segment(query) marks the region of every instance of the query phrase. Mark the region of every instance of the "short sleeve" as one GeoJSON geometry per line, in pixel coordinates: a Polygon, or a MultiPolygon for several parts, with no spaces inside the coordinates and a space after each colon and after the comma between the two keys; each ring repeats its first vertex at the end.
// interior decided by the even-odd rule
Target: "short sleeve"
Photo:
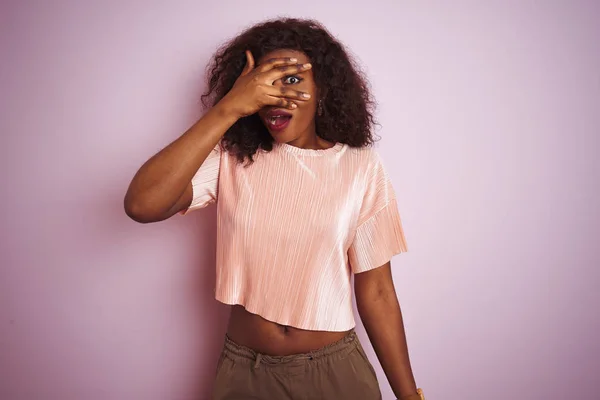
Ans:
{"type": "Polygon", "coordinates": [[[180,213],[184,215],[191,211],[205,207],[217,201],[218,185],[218,181],[221,159],[220,142],[209,154],[206,159],[191,180],[193,194],[192,201],[189,207],[180,213]]]}
{"type": "Polygon", "coordinates": [[[349,262],[353,273],[364,272],[378,267],[388,262],[394,255],[408,251],[397,203],[397,199],[394,189],[380,157],[373,149],[373,159],[366,176],[366,188],[359,215],[358,222],[354,237],[348,251],[349,262]]]}

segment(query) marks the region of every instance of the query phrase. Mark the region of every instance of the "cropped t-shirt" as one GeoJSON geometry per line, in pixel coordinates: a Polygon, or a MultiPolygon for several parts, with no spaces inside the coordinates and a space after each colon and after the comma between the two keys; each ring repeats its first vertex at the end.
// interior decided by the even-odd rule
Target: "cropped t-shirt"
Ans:
{"type": "Polygon", "coordinates": [[[354,148],[340,142],[327,149],[304,149],[276,141],[272,151],[259,150],[254,156],[254,163],[247,168],[217,144],[192,179],[193,199],[190,206],[183,214],[217,202],[216,275],[215,298],[222,303],[242,306],[250,312],[276,323],[307,330],[346,331],[355,326],[352,304],[351,275],[376,268],[388,262],[392,256],[407,250],[395,192],[377,151],[373,147],[354,148]]]}

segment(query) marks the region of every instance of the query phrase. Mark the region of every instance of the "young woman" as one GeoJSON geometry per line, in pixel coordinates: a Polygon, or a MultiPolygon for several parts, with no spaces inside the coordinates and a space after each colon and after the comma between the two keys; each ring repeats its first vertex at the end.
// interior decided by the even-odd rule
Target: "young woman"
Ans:
{"type": "Polygon", "coordinates": [[[354,332],[355,322],[352,309],[352,275],[359,314],[395,395],[402,400],[422,399],[411,370],[401,313],[390,272],[390,258],[407,250],[394,190],[373,144],[373,101],[367,84],[340,43],[319,24],[311,20],[283,19],[255,25],[222,47],[214,56],[209,73],[209,87],[204,99],[211,108],[189,130],[149,160],[136,173],[125,197],[125,210],[131,218],[142,223],[155,222],[217,202],[217,300],[233,306],[222,355],[218,363],[214,399],[381,399],[377,378],[354,332]]]}

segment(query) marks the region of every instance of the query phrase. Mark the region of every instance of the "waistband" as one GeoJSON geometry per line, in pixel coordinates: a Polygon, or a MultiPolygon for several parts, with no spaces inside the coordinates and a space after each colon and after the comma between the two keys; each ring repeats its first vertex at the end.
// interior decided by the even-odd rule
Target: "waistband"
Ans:
{"type": "Polygon", "coordinates": [[[224,348],[224,352],[249,360],[254,361],[255,367],[262,363],[279,365],[292,363],[295,361],[318,360],[338,353],[351,350],[359,344],[358,338],[354,329],[343,338],[335,342],[310,352],[283,356],[272,356],[259,353],[247,347],[238,344],[232,341],[226,334],[224,348]]]}

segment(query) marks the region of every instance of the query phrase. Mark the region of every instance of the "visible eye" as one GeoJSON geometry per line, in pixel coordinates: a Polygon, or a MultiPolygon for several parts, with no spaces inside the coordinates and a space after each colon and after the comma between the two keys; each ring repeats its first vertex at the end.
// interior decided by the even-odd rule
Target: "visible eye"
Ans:
{"type": "Polygon", "coordinates": [[[302,79],[296,76],[289,76],[284,78],[283,83],[288,84],[297,84],[301,82],[302,80],[302,79]]]}

